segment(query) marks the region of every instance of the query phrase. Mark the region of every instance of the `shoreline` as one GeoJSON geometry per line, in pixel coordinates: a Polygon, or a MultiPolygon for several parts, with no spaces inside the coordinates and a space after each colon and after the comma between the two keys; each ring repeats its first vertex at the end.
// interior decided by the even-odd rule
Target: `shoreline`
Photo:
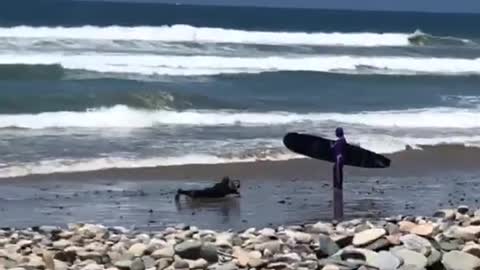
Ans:
{"type": "Polygon", "coordinates": [[[3,228],[0,232],[2,256],[2,265],[7,268],[68,270],[72,269],[95,270],[138,270],[155,269],[159,270],[190,269],[232,270],[241,269],[303,269],[307,270],[354,269],[459,269],[472,270],[480,268],[480,260],[478,238],[480,234],[480,211],[471,209],[467,206],[460,206],[455,209],[438,210],[430,216],[392,216],[383,218],[347,220],[338,223],[322,222],[304,223],[300,225],[285,225],[277,227],[247,228],[237,231],[221,231],[187,225],[178,225],[156,231],[128,229],[117,226],[109,227],[97,224],[70,224],[63,228],[52,226],[38,226],[25,229],[3,228]]]}
{"type": "MultiPolygon", "coordinates": [[[[194,164],[167,166],[131,168],[114,168],[91,171],[54,173],[48,174],[38,174],[16,177],[10,177],[0,178],[0,181],[28,181],[51,180],[73,181],[77,180],[89,181],[93,179],[116,180],[181,180],[204,179],[215,179],[227,175],[237,178],[248,178],[258,180],[275,179],[279,180],[308,179],[322,177],[330,177],[332,164],[327,162],[308,158],[289,159],[291,160],[271,161],[240,162],[216,164],[194,164]]],[[[346,176],[393,177],[439,175],[444,173],[467,172],[479,172],[477,158],[480,154],[480,148],[467,147],[459,145],[442,145],[438,146],[422,146],[422,150],[410,150],[384,155],[392,160],[391,168],[381,169],[367,169],[345,166],[346,176]]]]}

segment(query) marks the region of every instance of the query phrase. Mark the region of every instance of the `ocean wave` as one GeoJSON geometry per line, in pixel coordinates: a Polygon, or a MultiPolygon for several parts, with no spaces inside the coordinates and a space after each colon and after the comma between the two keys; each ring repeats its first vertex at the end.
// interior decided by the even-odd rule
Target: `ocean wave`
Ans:
{"type": "Polygon", "coordinates": [[[188,25],[156,26],[141,26],[131,27],[113,26],[103,27],[93,26],[71,27],[41,27],[19,26],[7,28],[0,28],[0,38],[68,39],[125,40],[159,41],[164,42],[214,43],[223,43],[281,45],[339,46],[358,46],[362,47],[385,46],[409,46],[409,34],[401,33],[344,33],[334,32],[330,33],[284,32],[250,31],[232,29],[197,27],[188,25]]]}
{"type": "Polygon", "coordinates": [[[170,56],[137,54],[103,54],[94,53],[73,55],[65,54],[29,54],[18,55],[4,54],[0,55],[0,64],[7,65],[17,64],[34,65],[62,65],[63,68],[73,70],[85,70],[99,73],[156,75],[187,76],[272,72],[283,71],[302,71],[368,74],[403,74],[407,75],[426,74],[453,75],[480,74],[480,58],[473,59],[451,58],[423,58],[390,56],[392,57],[368,57],[328,55],[285,57],[253,57],[249,58],[241,57],[197,56],[170,56]]]}
{"type": "Polygon", "coordinates": [[[316,125],[328,122],[332,122],[363,126],[387,128],[454,128],[459,129],[480,128],[478,117],[480,113],[479,109],[439,108],[417,109],[393,111],[376,111],[345,114],[339,113],[309,113],[305,114],[286,112],[251,112],[228,110],[187,110],[183,111],[161,110],[146,110],[134,109],[124,105],[118,105],[108,108],[96,108],[81,112],[45,112],[37,114],[20,114],[0,115],[0,128],[20,128],[35,129],[76,127],[81,128],[145,128],[160,125],[201,126],[263,126],[286,125],[305,123],[316,125]]]}
{"type": "MultiPolygon", "coordinates": [[[[9,178],[22,177],[32,175],[41,175],[57,173],[71,173],[86,172],[116,169],[137,169],[172,166],[241,163],[261,161],[277,161],[297,159],[306,157],[294,153],[281,146],[281,140],[278,138],[278,145],[266,152],[256,152],[252,149],[249,154],[242,154],[240,150],[238,155],[217,155],[197,153],[193,153],[184,155],[161,157],[125,157],[119,156],[113,153],[108,157],[85,158],[79,159],[60,158],[56,159],[48,159],[32,162],[9,164],[0,164],[0,178],[9,178]]],[[[429,146],[455,145],[476,148],[480,148],[480,136],[444,136],[427,138],[409,137],[402,136],[398,137],[388,135],[363,133],[359,134],[353,133],[349,135],[349,143],[354,144],[381,154],[390,154],[397,153],[412,149],[422,151],[422,147],[429,146]]]]}
{"type": "Polygon", "coordinates": [[[0,80],[59,80],[63,78],[65,74],[65,71],[61,65],[57,64],[23,64],[8,64],[0,65],[0,80]]]}
{"type": "Polygon", "coordinates": [[[474,41],[467,39],[449,36],[437,36],[425,33],[418,29],[413,34],[409,35],[408,39],[411,44],[425,46],[434,45],[455,46],[468,45],[472,46],[477,45],[474,41]]]}

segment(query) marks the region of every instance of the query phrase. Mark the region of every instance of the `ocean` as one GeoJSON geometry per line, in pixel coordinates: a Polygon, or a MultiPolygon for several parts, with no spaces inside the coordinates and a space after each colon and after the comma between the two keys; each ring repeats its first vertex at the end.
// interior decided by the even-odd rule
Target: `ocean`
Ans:
{"type": "Polygon", "coordinates": [[[342,126],[349,141],[392,158],[392,168],[384,170],[360,170],[346,168],[345,193],[345,212],[348,217],[380,216],[417,209],[419,214],[431,214],[435,208],[462,203],[477,204],[479,171],[477,162],[480,149],[480,32],[477,27],[480,15],[340,11],[243,7],[220,7],[75,1],[4,1],[0,5],[0,162],[2,227],[87,221],[116,225],[163,226],[170,223],[186,222],[213,228],[236,228],[329,219],[331,210],[331,164],[301,158],[282,146],[283,134],[293,131],[306,132],[332,138],[335,127],[342,126]],[[225,175],[242,180],[242,199],[221,203],[175,206],[171,200],[176,189],[208,185],[225,175]]]}

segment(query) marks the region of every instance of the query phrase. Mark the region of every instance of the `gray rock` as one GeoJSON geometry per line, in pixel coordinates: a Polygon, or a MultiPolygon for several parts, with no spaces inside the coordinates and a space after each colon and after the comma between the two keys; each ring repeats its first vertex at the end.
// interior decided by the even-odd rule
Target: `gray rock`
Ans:
{"type": "Polygon", "coordinates": [[[427,258],[427,266],[432,266],[440,262],[442,257],[442,253],[437,250],[438,249],[432,248],[431,251],[430,255],[427,258]]]}
{"type": "Polygon", "coordinates": [[[140,258],[135,258],[132,262],[130,268],[132,270],[145,270],[145,266],[144,261],[140,258]]]}
{"type": "Polygon", "coordinates": [[[144,265],[146,269],[153,268],[151,267],[155,267],[155,261],[152,257],[148,256],[143,256],[142,259],[144,265]]]}
{"type": "Polygon", "coordinates": [[[157,263],[157,270],[163,270],[168,267],[172,264],[173,260],[169,258],[161,258],[163,259],[159,259],[156,263],[157,263]]]}
{"type": "Polygon", "coordinates": [[[175,256],[175,251],[173,247],[171,246],[166,246],[166,247],[156,250],[151,254],[152,257],[156,259],[167,258],[173,258],[174,254],[175,256]]]}
{"type": "Polygon", "coordinates": [[[384,227],[388,234],[391,235],[395,234],[400,233],[400,227],[396,224],[391,223],[387,223],[384,227]]]}
{"type": "Polygon", "coordinates": [[[456,211],[455,211],[451,209],[442,209],[437,211],[436,211],[433,216],[433,217],[442,218],[446,220],[454,220],[456,215],[456,211]]]}
{"type": "Polygon", "coordinates": [[[461,205],[457,208],[457,212],[463,215],[467,214],[469,211],[469,207],[465,205],[461,205]]]}
{"type": "Polygon", "coordinates": [[[187,259],[195,260],[199,258],[200,258],[200,252],[202,248],[202,244],[200,241],[192,240],[188,240],[176,245],[174,249],[176,254],[182,258],[187,259]]]}
{"type": "Polygon", "coordinates": [[[68,270],[68,265],[64,262],[58,260],[54,260],[54,270],[68,270]]]}
{"type": "Polygon", "coordinates": [[[269,263],[267,266],[268,269],[287,269],[289,265],[287,263],[283,262],[277,262],[273,263],[269,263]]]}
{"type": "Polygon", "coordinates": [[[339,248],[343,248],[352,244],[353,238],[355,236],[351,235],[342,234],[340,235],[330,235],[330,239],[331,239],[336,243],[339,248]]]}
{"type": "Polygon", "coordinates": [[[208,265],[208,262],[206,260],[202,259],[197,259],[199,260],[191,260],[187,261],[188,264],[190,269],[206,269],[208,265]]]}
{"type": "Polygon", "coordinates": [[[128,253],[132,255],[132,256],[139,257],[143,256],[147,248],[148,247],[144,244],[142,243],[136,243],[129,248],[128,253]]]}
{"type": "Polygon", "coordinates": [[[121,260],[123,261],[118,261],[114,263],[114,266],[118,268],[120,270],[129,270],[132,264],[132,261],[128,260],[121,260]]]}
{"type": "Polygon", "coordinates": [[[227,262],[229,263],[219,264],[215,264],[209,267],[208,269],[215,270],[236,270],[239,268],[232,262],[227,262]]]}
{"type": "Polygon", "coordinates": [[[324,235],[319,235],[319,245],[315,250],[316,255],[319,259],[328,257],[338,252],[339,248],[337,244],[328,236],[324,235]]]}
{"type": "Polygon", "coordinates": [[[408,249],[398,249],[396,250],[392,250],[392,253],[396,256],[400,258],[404,261],[404,265],[412,265],[420,269],[422,269],[426,267],[428,262],[426,257],[422,254],[408,249]]]}
{"type": "Polygon", "coordinates": [[[187,261],[183,260],[179,259],[181,260],[176,260],[174,263],[174,268],[177,269],[189,269],[189,265],[187,261]]]}
{"type": "Polygon", "coordinates": [[[413,234],[408,234],[403,236],[402,237],[401,235],[400,240],[404,245],[407,249],[418,252],[424,255],[428,255],[429,254],[431,249],[432,249],[431,243],[426,239],[420,236],[413,234]]]}
{"type": "Polygon", "coordinates": [[[470,254],[464,252],[458,251],[452,251],[443,255],[442,262],[446,269],[449,270],[473,270],[480,269],[480,259],[470,254]]]}
{"type": "Polygon", "coordinates": [[[60,239],[60,240],[53,242],[53,247],[59,249],[63,250],[64,249],[67,247],[72,245],[71,241],[69,241],[64,239],[60,239]]]}
{"type": "Polygon", "coordinates": [[[380,251],[377,256],[374,256],[371,260],[367,261],[367,263],[380,269],[381,270],[395,270],[400,266],[402,262],[398,257],[393,255],[392,253],[385,251],[380,251]]]}
{"type": "Polygon", "coordinates": [[[267,249],[274,253],[276,253],[280,251],[281,247],[281,242],[276,240],[272,241],[270,241],[255,245],[254,248],[255,250],[264,251],[267,249]]]}
{"type": "Polygon", "coordinates": [[[377,251],[381,250],[385,250],[389,248],[391,245],[391,243],[385,238],[381,238],[379,239],[378,239],[364,247],[366,249],[377,251]]]}
{"type": "Polygon", "coordinates": [[[217,247],[211,244],[203,244],[200,250],[199,257],[204,259],[208,262],[210,263],[214,263],[218,261],[218,252],[217,247]]]}
{"type": "Polygon", "coordinates": [[[444,235],[449,238],[461,239],[467,241],[476,240],[480,235],[480,226],[471,226],[463,227],[457,226],[453,226],[448,229],[448,230],[444,232],[444,235]]]}
{"type": "Polygon", "coordinates": [[[464,244],[462,240],[455,239],[453,240],[448,240],[450,241],[443,240],[438,243],[443,251],[449,251],[458,250],[462,249],[459,247],[464,244]]]}

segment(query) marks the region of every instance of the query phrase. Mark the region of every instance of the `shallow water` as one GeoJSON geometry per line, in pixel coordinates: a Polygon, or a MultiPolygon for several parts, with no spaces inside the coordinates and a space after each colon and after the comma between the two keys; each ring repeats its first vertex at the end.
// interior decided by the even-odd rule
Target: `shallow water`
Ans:
{"type": "MultiPolygon", "coordinates": [[[[0,192],[2,217],[0,226],[9,226],[22,227],[47,224],[60,226],[73,222],[87,222],[155,229],[174,224],[183,223],[211,229],[233,229],[238,230],[250,227],[258,227],[309,222],[332,219],[332,191],[328,179],[302,179],[289,181],[272,179],[250,180],[242,180],[242,197],[204,201],[192,201],[182,198],[178,204],[173,201],[174,191],[178,188],[190,188],[207,186],[212,182],[208,180],[145,180],[137,181],[124,179],[114,180],[91,179],[86,181],[69,181],[66,174],[63,179],[34,181],[9,181],[4,183],[0,192]]],[[[398,214],[431,215],[436,209],[463,204],[479,206],[477,194],[480,190],[480,173],[471,173],[462,175],[446,173],[440,176],[405,176],[393,177],[357,176],[351,175],[346,177],[344,197],[345,218],[383,216],[398,214]]]]}

